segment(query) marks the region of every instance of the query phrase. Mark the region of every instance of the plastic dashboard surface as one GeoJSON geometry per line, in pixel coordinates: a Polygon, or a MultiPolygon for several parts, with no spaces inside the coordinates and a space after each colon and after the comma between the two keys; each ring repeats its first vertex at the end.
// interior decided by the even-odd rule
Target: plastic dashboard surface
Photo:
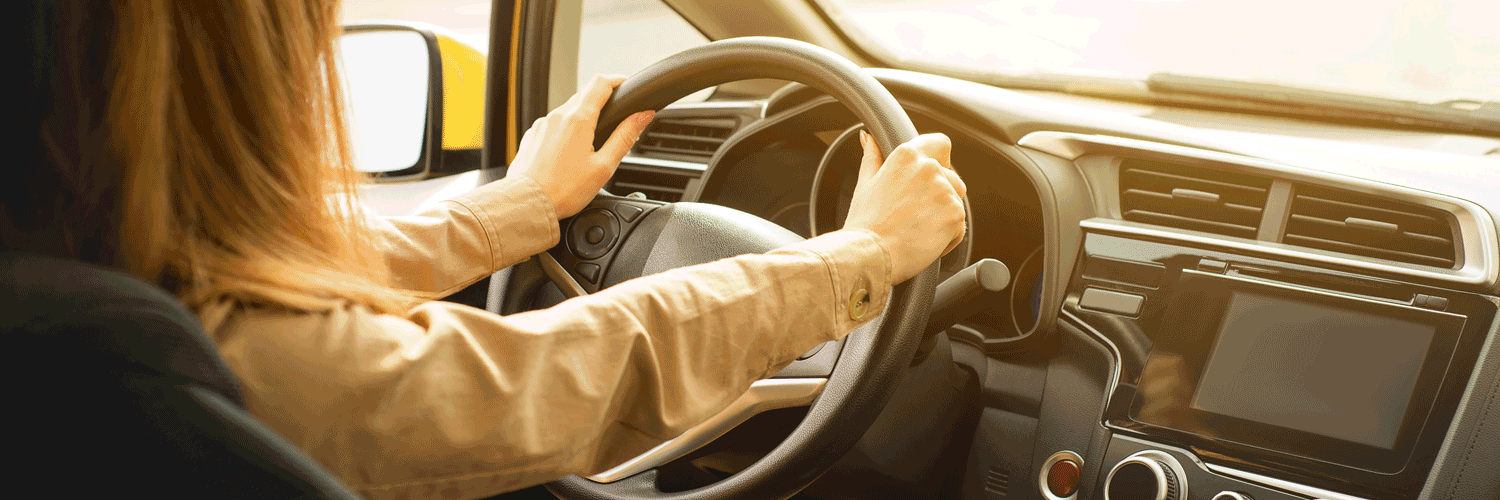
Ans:
{"type": "MultiPolygon", "coordinates": [[[[1461,181],[1480,167],[1480,162],[1433,155],[1430,164],[1454,167],[1432,175],[1420,155],[1394,156],[1372,148],[1368,165],[1341,164],[1305,151],[1291,152],[1205,130],[932,75],[892,70],[871,70],[923,124],[954,136],[978,154],[965,163],[992,166],[1004,176],[975,182],[983,173],[962,172],[973,196],[996,184],[1022,187],[990,194],[1013,204],[973,201],[975,213],[988,210],[998,216],[974,220],[974,258],[1028,251],[1041,245],[1038,301],[1048,340],[1015,349],[978,340],[954,350],[960,363],[976,371],[983,385],[981,415],[965,477],[964,499],[1043,498],[1037,476],[1049,456],[1074,451],[1083,463],[1077,498],[1104,498],[1103,481],[1124,456],[1152,448],[1179,459],[1193,484],[1186,498],[1209,500],[1220,490],[1250,492],[1254,498],[1493,498],[1500,490],[1500,402],[1500,336],[1495,319],[1498,261],[1494,216],[1500,208],[1500,194],[1491,183],[1461,181]],[[1362,462],[1352,439],[1322,426],[1304,425],[1301,432],[1330,440],[1305,450],[1256,438],[1282,429],[1243,427],[1224,437],[1174,421],[1144,417],[1135,397],[1152,358],[1176,284],[1198,272],[1296,291],[1264,295],[1274,302],[1308,304],[1307,297],[1336,296],[1329,308],[1350,300],[1420,310],[1418,325],[1433,325],[1433,338],[1424,346],[1442,360],[1422,359],[1411,393],[1428,393],[1430,403],[1397,397],[1412,411],[1374,419],[1395,432],[1362,439],[1365,447],[1391,450],[1379,459],[1362,462]],[[1120,220],[1110,161],[1123,155],[1152,157],[1385,195],[1454,212],[1459,225],[1460,264],[1453,269],[1430,268],[1296,248],[1256,238],[1228,238],[1120,220]],[[1108,307],[1081,307],[1080,302],[1091,289],[1130,295],[1108,307]],[[1021,230],[1031,239],[1021,250],[998,250],[1021,230]],[[1428,318],[1462,316],[1460,323],[1428,318]],[[1441,309],[1424,297],[1445,299],[1441,309]]],[[[839,132],[853,123],[795,84],[772,98],[762,119],[736,132],[716,154],[692,199],[746,204],[741,208],[770,218],[810,196],[811,168],[825,153],[829,140],[816,140],[814,132],[839,132]],[[726,195],[725,185],[758,187],[726,195]],[[772,168],[784,168],[779,178],[762,176],[772,168]],[[759,175],[758,184],[733,177],[759,175]]],[[[1208,339],[1217,336],[1223,322],[1196,329],[1208,339]]],[[[1239,407],[1241,420],[1275,420],[1239,407]]],[[[1016,270],[1027,256],[1008,255],[1000,259],[1016,270]]],[[[1010,319],[1009,307],[997,307],[996,321],[1010,319]]],[[[1253,121],[1253,116],[1223,114],[1218,119],[1253,121]]]]}

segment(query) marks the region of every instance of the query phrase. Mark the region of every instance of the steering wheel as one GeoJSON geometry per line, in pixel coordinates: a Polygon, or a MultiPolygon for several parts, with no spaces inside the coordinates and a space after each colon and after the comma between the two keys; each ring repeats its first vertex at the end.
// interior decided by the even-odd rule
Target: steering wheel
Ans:
{"type": "MultiPolygon", "coordinates": [[[[683,435],[615,468],[588,478],[570,476],[546,485],[553,494],[565,500],[619,499],[785,499],[808,486],[852,448],[884,408],[922,338],[937,281],[936,261],[913,279],[893,287],[884,316],[847,336],[842,349],[825,349],[816,357],[836,361],[826,376],[762,379],[726,410],[683,435]],[[799,426],[776,448],[742,472],[707,486],[684,492],[663,492],[656,486],[657,467],[696,449],[760,411],[809,403],[813,404],[799,426]]],[[[542,259],[554,282],[568,280],[605,286],[638,276],[750,252],[763,252],[801,240],[799,236],[759,217],[717,205],[694,203],[658,204],[602,195],[587,209],[564,224],[563,241],[542,259]],[[560,266],[550,255],[566,256],[570,265],[560,266]]],[[[622,120],[637,111],[661,108],[697,90],[737,80],[763,78],[788,80],[812,86],[839,100],[863,122],[885,154],[917,135],[910,118],[886,89],[851,62],[823,48],[793,40],[764,37],[747,37],[714,42],[673,55],[635,74],[620,85],[601,112],[596,145],[600,145],[622,120]]]]}

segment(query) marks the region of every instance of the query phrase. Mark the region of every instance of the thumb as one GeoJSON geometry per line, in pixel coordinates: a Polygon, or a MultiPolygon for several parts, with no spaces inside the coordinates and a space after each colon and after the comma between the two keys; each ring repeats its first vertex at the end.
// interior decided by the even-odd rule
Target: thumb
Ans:
{"type": "Polygon", "coordinates": [[[883,162],[878,147],[866,131],[860,130],[859,135],[859,139],[863,149],[863,155],[858,176],[858,183],[863,184],[879,170],[883,162]]]}
{"type": "Polygon", "coordinates": [[[632,115],[620,123],[607,141],[600,149],[597,154],[602,154],[610,165],[618,164],[628,152],[654,117],[655,111],[647,110],[632,115]]]}

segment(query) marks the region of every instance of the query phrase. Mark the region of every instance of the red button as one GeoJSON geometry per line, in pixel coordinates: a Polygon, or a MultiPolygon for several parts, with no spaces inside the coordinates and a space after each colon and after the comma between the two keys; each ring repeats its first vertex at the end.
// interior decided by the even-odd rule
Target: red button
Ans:
{"type": "Polygon", "coordinates": [[[1054,463],[1048,472],[1047,481],[1047,486],[1054,497],[1065,498],[1075,493],[1081,474],[1080,469],[1077,463],[1067,458],[1054,463]]]}

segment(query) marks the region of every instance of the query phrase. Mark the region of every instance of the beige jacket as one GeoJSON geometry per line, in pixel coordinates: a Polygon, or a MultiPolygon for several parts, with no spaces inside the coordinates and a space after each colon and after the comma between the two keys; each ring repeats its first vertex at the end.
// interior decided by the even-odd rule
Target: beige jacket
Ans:
{"type": "MultiPolygon", "coordinates": [[[[348,303],[323,313],[272,311],[225,303],[203,308],[198,314],[243,385],[248,409],[369,498],[478,498],[542,483],[568,474],[590,474],[605,470],[677,435],[727,406],[756,380],[773,374],[816,344],[838,338],[881,312],[890,288],[890,257],[871,232],[839,231],[761,255],[746,255],[633,280],[547,309],[505,316],[453,303],[430,301],[401,316],[378,314],[348,303]],[[850,299],[864,289],[870,295],[863,316],[851,317],[850,299]]],[[[381,218],[374,223],[398,286],[443,296],[557,244],[560,230],[550,201],[534,181],[521,177],[495,182],[414,216],[381,218]]]]}

